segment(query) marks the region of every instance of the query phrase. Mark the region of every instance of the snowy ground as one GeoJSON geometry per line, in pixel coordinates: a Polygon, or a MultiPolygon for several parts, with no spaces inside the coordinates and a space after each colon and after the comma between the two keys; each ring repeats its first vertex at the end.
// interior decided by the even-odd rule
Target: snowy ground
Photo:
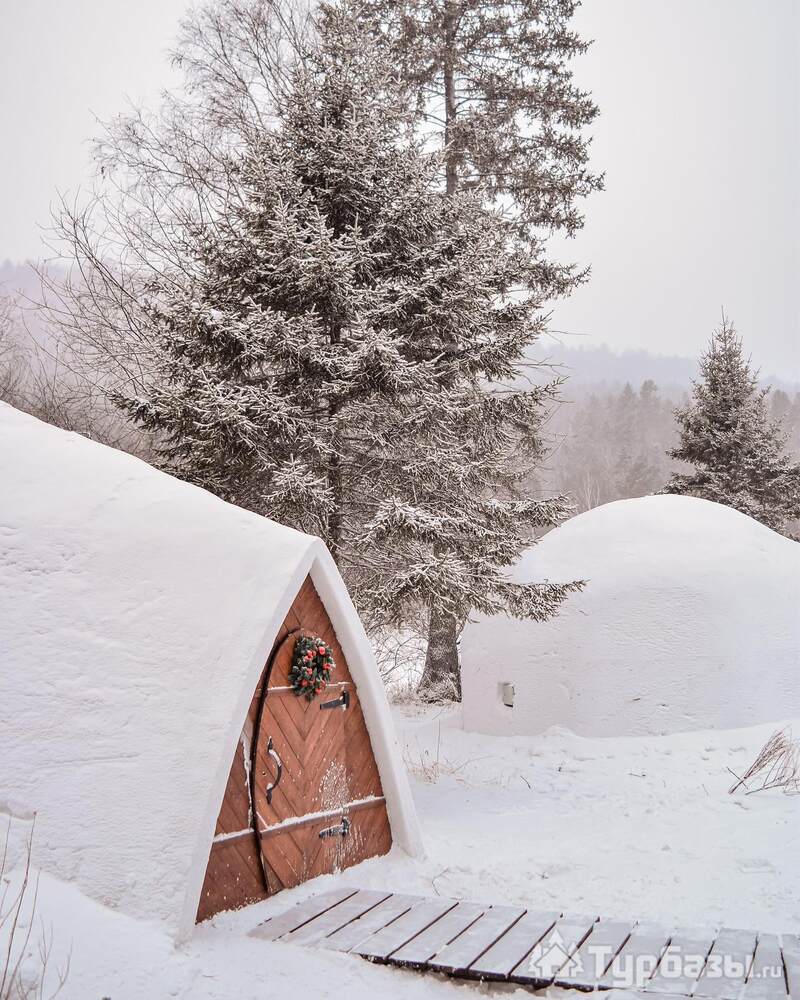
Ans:
{"type": "Polygon", "coordinates": [[[583,739],[558,730],[532,739],[485,737],[459,730],[457,714],[405,707],[395,711],[428,849],[428,859],[416,863],[396,852],[334,877],[323,878],[239,913],[222,915],[198,929],[189,944],[175,950],[158,926],[144,924],[90,902],[74,889],[42,876],[37,914],[53,934],[52,972],[71,949],[70,973],[62,997],[84,1000],[158,1000],[162,997],[244,1000],[269,997],[383,997],[467,999],[493,990],[373,965],[355,958],[249,939],[246,932],[265,916],[336,883],[445,896],[670,923],[733,926],[780,932],[800,932],[800,797],[767,792],[749,796],[728,796],[732,770],[741,773],[776,726],[641,739],[583,739]]]}

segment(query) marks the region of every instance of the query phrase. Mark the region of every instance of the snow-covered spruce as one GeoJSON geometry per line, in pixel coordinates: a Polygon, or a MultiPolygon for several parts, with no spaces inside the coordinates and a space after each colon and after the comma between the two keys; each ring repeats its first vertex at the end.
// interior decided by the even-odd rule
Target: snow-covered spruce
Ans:
{"type": "MultiPolygon", "coordinates": [[[[588,170],[589,139],[583,132],[599,112],[590,95],[574,85],[570,62],[589,47],[572,26],[576,0],[552,0],[546,5],[530,0],[509,4],[500,0],[483,0],[479,3],[429,0],[399,4],[394,0],[360,0],[356,8],[388,66],[395,67],[412,98],[414,130],[428,144],[438,147],[445,194],[452,198],[465,189],[506,210],[506,221],[524,241],[528,261],[514,277],[514,284],[529,291],[536,303],[566,295],[586,279],[586,270],[553,258],[547,239],[560,230],[573,235],[584,224],[578,201],[603,185],[603,179],[588,170]]],[[[452,600],[432,600],[427,651],[420,692],[433,698],[461,693],[457,638],[465,614],[454,613],[452,600]]],[[[479,533],[465,539],[461,526],[449,523],[439,540],[438,555],[445,582],[437,581],[437,592],[453,596],[447,581],[463,576],[465,542],[493,569],[491,546],[496,533],[481,521],[479,533]]],[[[459,483],[462,454],[441,452],[440,473],[459,483]]],[[[529,476],[539,456],[522,450],[516,467],[529,476]]],[[[509,491],[489,480],[490,496],[512,497],[519,482],[509,491]]],[[[510,528],[526,531],[531,525],[523,518],[510,528]]]]}
{"type": "Polygon", "coordinates": [[[360,0],[361,16],[374,22],[375,43],[382,46],[387,64],[396,67],[415,99],[417,128],[442,147],[447,190],[482,185],[486,197],[505,201],[537,260],[536,285],[552,283],[551,291],[563,296],[587,277],[580,267],[556,261],[548,253],[547,235],[560,231],[572,235],[583,227],[580,200],[603,186],[603,177],[589,171],[590,138],[581,131],[593,122],[599,111],[590,93],[575,84],[571,62],[588,50],[590,43],[582,38],[573,19],[579,3],[574,0],[515,0],[465,0],[360,0]]]}
{"type": "MultiPolygon", "coordinates": [[[[438,608],[450,636],[473,608],[546,619],[576,585],[515,585],[502,574],[537,527],[555,525],[569,509],[565,498],[543,501],[525,494],[521,487],[540,451],[539,422],[556,386],[509,389],[544,322],[540,265],[498,212],[488,211],[476,191],[442,192],[440,159],[407,135],[413,113],[347,7],[324,9],[319,25],[320,47],[295,71],[269,125],[235,114],[241,95],[230,101],[213,156],[194,160],[195,141],[165,143],[155,127],[124,118],[110,133],[104,169],[136,179],[131,200],[113,208],[116,230],[132,247],[123,281],[135,292],[121,311],[116,280],[104,290],[106,260],[98,252],[91,286],[107,325],[124,334],[113,355],[137,358],[136,378],[122,383],[113,398],[132,418],[155,435],[160,465],[228,500],[322,536],[345,573],[361,610],[376,624],[426,623],[430,609],[438,608]],[[159,207],[142,251],[143,213],[151,203],[159,207]],[[169,247],[158,243],[162,232],[170,232],[169,247]]],[[[199,69],[192,90],[210,116],[222,113],[199,69]]],[[[92,259],[91,248],[81,247],[81,259],[92,259]]]]}
{"type": "Polygon", "coordinates": [[[800,466],[786,452],[786,437],[779,423],[770,419],[765,402],[770,389],[759,388],[757,375],[744,355],[742,341],[727,319],[715,333],[700,362],[701,378],[694,383],[690,403],[676,411],[681,440],[669,457],[694,465],[693,472],[674,474],[662,492],[695,496],[731,506],[779,532],[787,532],[790,521],[800,518],[800,466]]]}

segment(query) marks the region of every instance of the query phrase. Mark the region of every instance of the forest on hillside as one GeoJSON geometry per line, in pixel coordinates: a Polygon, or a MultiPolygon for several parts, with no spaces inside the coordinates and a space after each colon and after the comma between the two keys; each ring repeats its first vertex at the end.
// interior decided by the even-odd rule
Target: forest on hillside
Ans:
{"type": "MultiPolygon", "coordinates": [[[[644,350],[617,352],[604,345],[575,347],[560,345],[541,349],[554,374],[564,380],[560,398],[552,405],[543,427],[546,456],[530,478],[531,486],[545,494],[568,494],[576,514],[616,500],[645,496],[658,492],[679,465],[667,455],[676,445],[678,433],[674,410],[687,402],[690,385],[697,372],[697,359],[652,354],[644,350]]],[[[0,349],[0,396],[49,421],[148,457],[149,440],[114,414],[71,371],[41,311],[33,306],[41,292],[41,280],[31,265],[6,261],[0,267],[0,349]]],[[[787,437],[787,452],[800,459],[800,387],[771,376],[760,380],[769,389],[768,408],[770,418],[780,423],[787,437]]]]}
{"type": "MultiPolygon", "coordinates": [[[[546,426],[551,449],[541,471],[538,482],[542,489],[568,493],[572,498],[577,513],[617,500],[649,495],[660,491],[678,464],[667,456],[676,445],[679,432],[673,411],[687,402],[688,387],[682,391],[674,385],[663,391],[652,378],[644,378],[636,387],[627,382],[622,386],[585,382],[567,383],[562,401],[552,411],[546,426]]],[[[800,392],[771,387],[767,398],[770,417],[781,423],[788,439],[787,451],[800,458],[800,392]]]]}

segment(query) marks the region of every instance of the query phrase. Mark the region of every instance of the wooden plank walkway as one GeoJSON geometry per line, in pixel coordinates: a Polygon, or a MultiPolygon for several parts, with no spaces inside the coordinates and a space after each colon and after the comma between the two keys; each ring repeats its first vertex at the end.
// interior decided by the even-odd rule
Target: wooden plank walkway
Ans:
{"type": "Polygon", "coordinates": [[[256,927],[252,934],[269,940],[352,953],[376,962],[443,973],[466,979],[504,982],[538,989],[553,985],[588,992],[623,987],[645,1000],[673,1000],[677,997],[696,997],[700,1000],[800,1000],[800,938],[729,929],[667,928],[645,923],[630,924],[594,915],[574,916],[558,912],[540,912],[522,907],[483,905],[439,897],[432,898],[343,888],[310,898],[256,927]]]}

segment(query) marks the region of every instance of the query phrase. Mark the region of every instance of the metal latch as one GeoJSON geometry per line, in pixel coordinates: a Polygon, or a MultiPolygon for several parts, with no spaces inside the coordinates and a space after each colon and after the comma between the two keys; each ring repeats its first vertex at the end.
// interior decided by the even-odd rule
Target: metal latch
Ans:
{"type": "Polygon", "coordinates": [[[319,836],[322,839],[339,835],[343,837],[347,836],[350,831],[350,820],[344,816],[340,825],[324,829],[320,831],[319,836]]]}
{"type": "Polygon", "coordinates": [[[342,691],[340,698],[320,704],[320,709],[333,709],[339,707],[346,709],[349,707],[350,701],[349,691],[346,689],[342,691]]]}

